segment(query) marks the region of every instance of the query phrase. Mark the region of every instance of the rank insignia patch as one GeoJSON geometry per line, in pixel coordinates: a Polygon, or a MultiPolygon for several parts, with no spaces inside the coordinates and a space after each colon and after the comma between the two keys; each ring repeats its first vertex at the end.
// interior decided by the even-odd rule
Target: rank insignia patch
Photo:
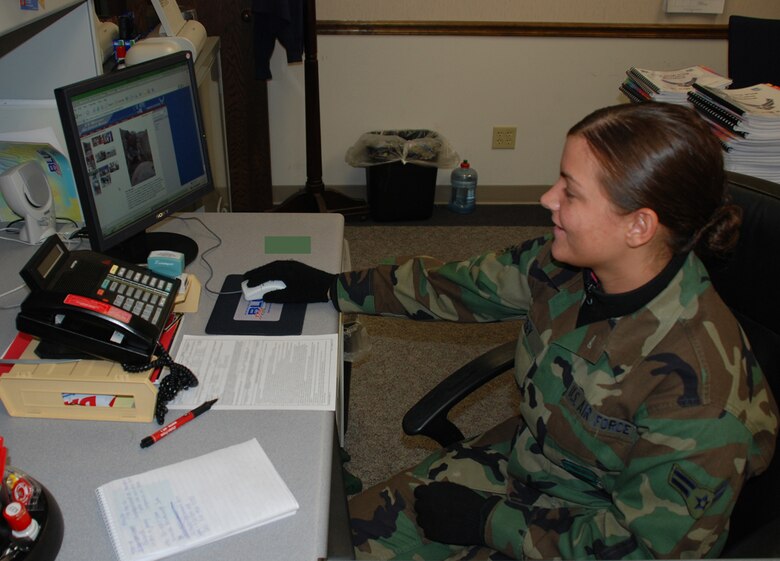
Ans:
{"type": "Polygon", "coordinates": [[[698,519],[705,513],[707,509],[721,497],[728,485],[727,481],[722,482],[717,488],[713,490],[705,487],[684,471],[678,464],[674,464],[669,475],[668,482],[682,497],[690,514],[694,519],[698,519]]]}

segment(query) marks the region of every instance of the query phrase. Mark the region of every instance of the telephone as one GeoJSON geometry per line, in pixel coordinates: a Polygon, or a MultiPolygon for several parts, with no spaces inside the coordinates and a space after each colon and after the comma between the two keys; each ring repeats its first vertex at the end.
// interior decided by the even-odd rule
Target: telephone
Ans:
{"type": "Polygon", "coordinates": [[[32,291],[22,304],[15,323],[18,330],[40,338],[42,342],[49,342],[90,355],[127,364],[137,364],[149,362],[172,310],[180,281],[159,275],[139,266],[123,262],[99,253],[87,250],[69,251],[57,236],[50,236],[19,273],[32,291]]]}

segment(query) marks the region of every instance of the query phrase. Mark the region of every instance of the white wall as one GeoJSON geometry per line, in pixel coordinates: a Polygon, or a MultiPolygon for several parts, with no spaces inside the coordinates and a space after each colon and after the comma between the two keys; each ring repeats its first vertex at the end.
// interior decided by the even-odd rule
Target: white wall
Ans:
{"type": "MultiPolygon", "coordinates": [[[[497,199],[508,197],[513,200],[533,199],[541,188],[555,179],[566,129],[597,107],[628,101],[617,91],[630,65],[653,69],[674,69],[703,64],[724,75],[727,71],[727,41],[712,40],[518,37],[334,36],[318,37],[324,184],[356,196],[365,197],[365,174],[343,162],[345,153],[363,131],[407,127],[433,129],[446,136],[463,158],[468,158],[480,174],[481,200],[492,186],[497,199]],[[518,138],[516,150],[491,150],[492,126],[517,126],[518,138]]],[[[664,0],[381,0],[317,0],[318,20],[358,21],[476,21],[726,25],[731,14],[780,19],[780,0],[726,0],[723,14],[666,14],[664,0]]],[[[278,46],[272,60],[273,81],[268,82],[274,198],[278,202],[302,186],[306,181],[303,65],[287,65],[284,50],[278,46]]],[[[449,170],[439,171],[437,198],[446,197],[449,170]]]]}
{"type": "MultiPolygon", "coordinates": [[[[91,13],[91,2],[84,2],[51,24],[43,31],[23,42],[0,58],[0,99],[23,99],[42,100],[54,98],[53,88],[97,75],[100,68],[94,46],[94,30],[91,13]]],[[[60,0],[53,5],[70,3],[60,0]]],[[[28,19],[19,17],[22,22],[28,19]]]]}
{"type": "MultiPolygon", "coordinates": [[[[540,186],[555,181],[565,131],[583,116],[598,107],[627,101],[617,89],[630,66],[669,70],[702,63],[725,75],[727,41],[705,40],[509,37],[337,36],[318,37],[322,134],[323,180],[326,186],[338,188],[355,196],[365,196],[365,173],[344,163],[345,152],[364,131],[405,127],[434,129],[446,137],[463,158],[468,158],[479,172],[481,186],[540,186]],[[492,126],[517,126],[518,136],[516,150],[491,150],[492,126]]],[[[278,201],[306,182],[303,65],[287,65],[284,50],[278,46],[272,59],[273,79],[268,83],[274,196],[278,201]]],[[[449,171],[439,170],[438,185],[448,185],[449,171]]]]}
{"type": "Polygon", "coordinates": [[[755,17],[778,18],[778,0],[725,0],[723,14],[667,14],[665,10],[666,0],[426,0],[422,2],[418,0],[317,0],[317,15],[320,20],[330,20],[470,21],[578,22],[617,23],[673,23],[726,24],[730,14],[741,14],[755,17]]]}
{"type": "MultiPolygon", "coordinates": [[[[64,15],[49,25],[45,30],[17,45],[0,58],[0,132],[7,133],[50,127],[63,150],[65,143],[53,92],[54,88],[94,76],[100,71],[94,45],[91,2],[83,2],[70,12],[64,12],[63,5],[80,3],[69,0],[57,0],[48,4],[48,11],[42,8],[41,12],[32,12],[33,16],[42,17],[62,10],[64,15]]],[[[16,4],[14,18],[9,18],[0,25],[0,33],[30,21],[32,16],[20,13],[16,4]]],[[[8,5],[0,10],[0,16],[12,14],[8,5]]]]}

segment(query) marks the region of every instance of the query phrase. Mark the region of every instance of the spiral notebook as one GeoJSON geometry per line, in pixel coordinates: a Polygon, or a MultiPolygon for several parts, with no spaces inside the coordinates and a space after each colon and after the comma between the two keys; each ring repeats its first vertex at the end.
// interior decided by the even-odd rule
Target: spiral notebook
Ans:
{"type": "Polygon", "coordinates": [[[135,561],[156,560],[260,526],[294,514],[298,508],[298,503],[255,438],[243,443],[218,450],[198,457],[109,482],[95,490],[113,546],[120,561],[135,561]],[[215,481],[231,481],[229,485],[214,485],[215,481]]]}

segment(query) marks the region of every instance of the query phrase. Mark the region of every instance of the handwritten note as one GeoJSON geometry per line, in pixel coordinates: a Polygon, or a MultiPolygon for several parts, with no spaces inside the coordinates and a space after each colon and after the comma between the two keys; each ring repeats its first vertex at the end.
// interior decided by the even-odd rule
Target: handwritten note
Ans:
{"type": "Polygon", "coordinates": [[[293,514],[298,510],[298,504],[255,438],[246,442],[185,461],[116,480],[99,487],[96,491],[112,543],[120,561],[150,561],[221,539],[293,514]],[[231,481],[230,485],[213,486],[213,481],[231,481]]]}

